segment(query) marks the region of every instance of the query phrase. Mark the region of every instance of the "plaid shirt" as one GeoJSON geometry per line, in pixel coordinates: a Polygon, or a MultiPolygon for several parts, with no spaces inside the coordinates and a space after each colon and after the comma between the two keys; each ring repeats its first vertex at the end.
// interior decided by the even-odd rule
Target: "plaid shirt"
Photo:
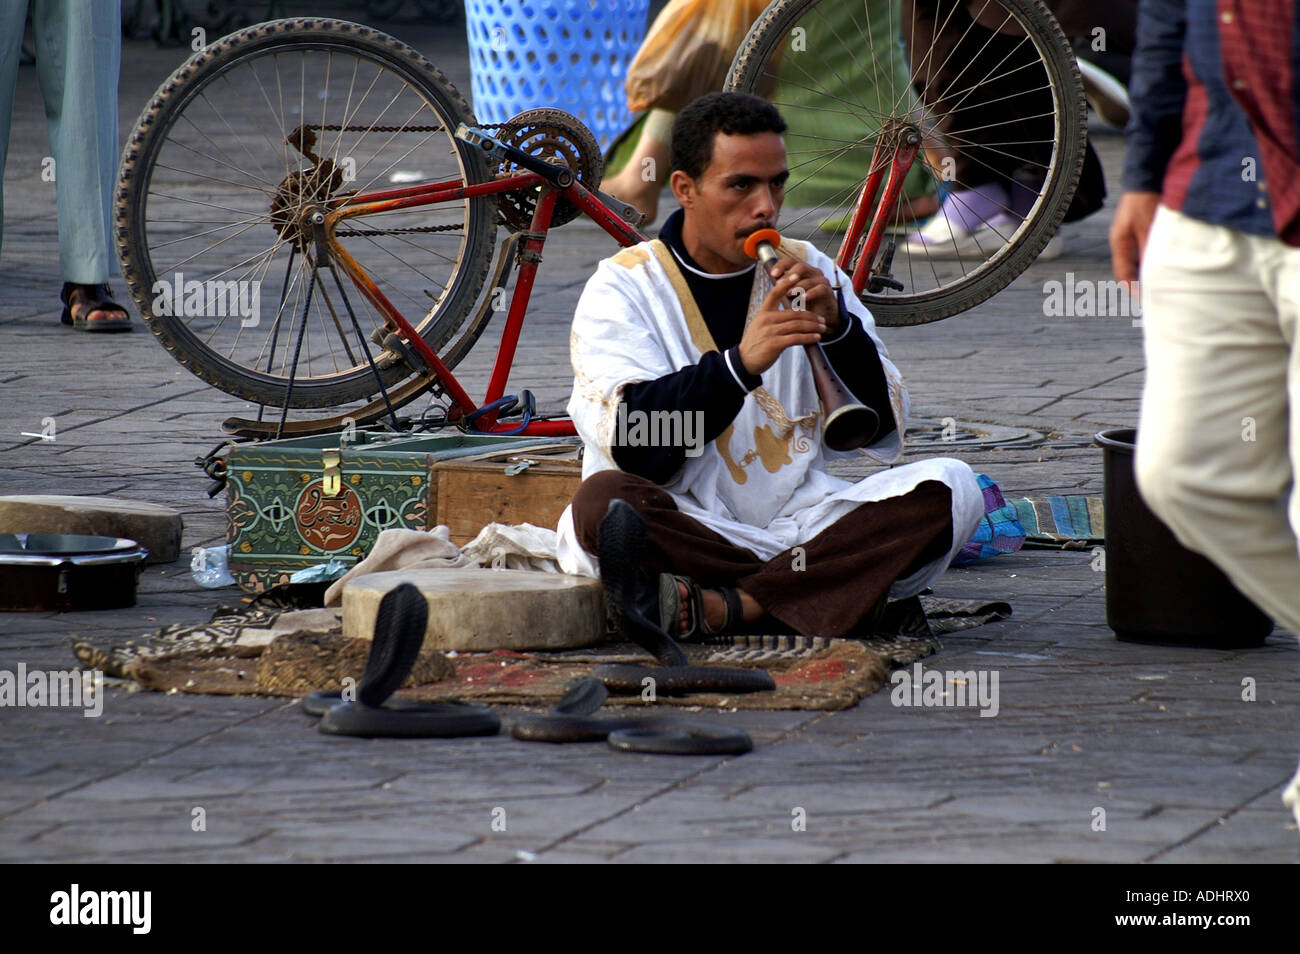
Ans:
{"type": "Polygon", "coordinates": [[[1300,246],[1300,16],[1295,0],[1141,0],[1131,83],[1132,118],[1128,127],[1124,182],[1125,189],[1161,192],[1163,204],[1195,218],[1252,234],[1277,237],[1290,246],[1300,246]]]}

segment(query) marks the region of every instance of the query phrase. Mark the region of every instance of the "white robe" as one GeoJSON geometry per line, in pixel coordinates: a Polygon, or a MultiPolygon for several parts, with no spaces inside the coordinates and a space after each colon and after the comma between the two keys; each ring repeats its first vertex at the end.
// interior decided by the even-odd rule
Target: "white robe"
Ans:
{"type": "MultiPolygon", "coordinates": [[[[804,348],[788,348],[762,376],[762,385],[749,394],[732,425],[697,456],[690,456],[664,488],[683,512],[764,560],[814,537],[862,503],[904,495],[926,481],[939,480],[951,489],[954,533],[950,553],[890,588],[890,600],[912,595],[933,583],[973,533],[984,513],[982,493],[968,465],[955,459],[937,458],[883,470],[855,482],[826,473],[825,459],[861,454],[883,465],[900,459],[909,403],[898,369],[889,360],[869,312],[851,292],[844,296],[846,306],[873,338],[885,372],[896,428],[875,444],[848,454],[825,451],[821,439],[821,408],[804,348]]],[[[618,437],[618,409],[625,384],[655,379],[699,362],[703,352],[718,350],[671,252],[657,239],[631,247],[601,262],[578,302],[570,339],[575,382],[568,410],[585,445],[583,478],[616,466],[610,447],[618,437]]],[[[570,506],[563,513],[557,526],[559,563],[563,571],[598,577],[597,561],[577,543],[570,506]]],[[[836,268],[824,254],[806,243],[785,241],[780,253],[808,261],[830,277],[836,268]]],[[[749,306],[750,318],[770,290],[771,280],[757,268],[749,306]]],[[[849,277],[839,271],[841,286],[851,288],[849,277]]]]}

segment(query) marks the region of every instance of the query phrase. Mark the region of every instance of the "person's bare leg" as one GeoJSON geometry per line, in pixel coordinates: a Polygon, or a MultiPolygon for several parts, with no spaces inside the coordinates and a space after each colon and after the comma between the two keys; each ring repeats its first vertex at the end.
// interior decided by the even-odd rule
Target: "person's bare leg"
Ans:
{"type": "Polygon", "coordinates": [[[634,153],[622,170],[602,184],[603,190],[616,197],[633,205],[647,216],[647,222],[656,218],[659,195],[669,176],[671,128],[675,114],[660,110],[652,110],[644,125],[634,153]]]}
{"type": "MultiPolygon", "coordinates": [[[[721,593],[716,590],[702,588],[701,592],[705,621],[710,629],[716,630],[724,623],[726,614],[726,605],[721,593]]],[[[755,599],[743,590],[738,589],[742,610],[742,620],[747,623],[757,621],[766,611],[755,599]]],[[[689,594],[685,585],[678,582],[682,608],[680,612],[678,634],[685,632],[689,626],[689,594]]]]}

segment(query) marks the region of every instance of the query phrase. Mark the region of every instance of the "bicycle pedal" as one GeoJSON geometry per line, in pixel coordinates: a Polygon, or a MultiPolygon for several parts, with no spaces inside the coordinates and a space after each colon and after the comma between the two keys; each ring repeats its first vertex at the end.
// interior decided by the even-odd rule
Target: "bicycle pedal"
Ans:
{"type": "Polygon", "coordinates": [[[631,204],[618,199],[600,189],[595,189],[594,193],[601,202],[622,219],[633,226],[638,227],[645,224],[650,220],[650,216],[642,212],[631,204]]]}
{"type": "Polygon", "coordinates": [[[407,344],[396,334],[391,332],[382,336],[382,340],[377,341],[385,351],[393,355],[413,371],[418,374],[424,375],[429,373],[425,364],[407,344]]]}
{"type": "Polygon", "coordinates": [[[904,290],[905,286],[891,276],[874,276],[868,280],[867,291],[872,294],[878,294],[886,288],[900,292],[904,290]]]}

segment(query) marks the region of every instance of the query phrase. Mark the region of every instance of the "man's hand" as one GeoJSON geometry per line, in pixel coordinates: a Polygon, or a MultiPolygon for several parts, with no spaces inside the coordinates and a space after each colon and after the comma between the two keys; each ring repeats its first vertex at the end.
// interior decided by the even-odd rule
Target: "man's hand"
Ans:
{"type": "Polygon", "coordinates": [[[773,266],[771,277],[775,283],[783,278],[790,278],[794,284],[788,287],[787,295],[802,296],[796,299],[796,310],[808,311],[821,316],[827,323],[826,333],[833,336],[839,333],[841,323],[837,298],[830,282],[820,270],[813,266],[792,257],[784,257],[773,266]]]}
{"type": "Polygon", "coordinates": [[[830,331],[831,326],[823,313],[827,297],[838,325],[838,304],[828,282],[818,270],[792,259],[783,259],[777,266],[784,265],[785,269],[750,321],[738,346],[741,360],[749,374],[759,375],[771,367],[786,348],[820,342],[822,335],[830,331]],[[802,289],[804,310],[779,308],[796,289],[802,289]]]}
{"type": "Polygon", "coordinates": [[[1129,191],[1122,195],[1109,232],[1113,271],[1117,280],[1125,284],[1131,295],[1137,291],[1130,283],[1138,281],[1140,261],[1145,251],[1148,234],[1160,200],[1160,193],[1129,191]]]}

